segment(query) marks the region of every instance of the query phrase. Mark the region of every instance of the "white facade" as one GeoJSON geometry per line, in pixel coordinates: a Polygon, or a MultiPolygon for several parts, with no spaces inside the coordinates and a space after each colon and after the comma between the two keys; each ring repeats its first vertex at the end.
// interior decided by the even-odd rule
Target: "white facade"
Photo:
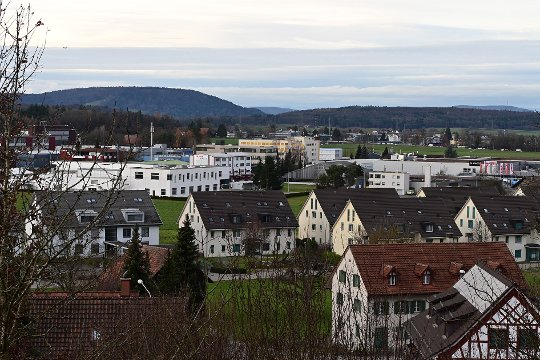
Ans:
{"type": "Polygon", "coordinates": [[[53,172],[47,176],[47,185],[55,189],[84,190],[106,190],[114,188],[120,188],[124,190],[147,190],[151,196],[170,197],[187,197],[192,191],[216,191],[221,189],[222,182],[229,180],[229,168],[218,166],[199,167],[193,166],[163,166],[140,163],[104,163],[82,162],[61,162],[53,172]]]}
{"type": "Polygon", "coordinates": [[[251,146],[264,147],[273,146],[277,147],[278,152],[281,156],[285,156],[289,151],[301,155],[306,163],[315,163],[319,161],[320,141],[312,137],[308,136],[302,137],[301,135],[296,137],[290,137],[286,139],[239,139],[239,146],[251,146]]]}
{"type": "Polygon", "coordinates": [[[299,225],[298,232],[298,236],[300,239],[309,238],[315,241],[320,245],[326,245],[328,246],[332,244],[331,235],[332,233],[330,224],[324,213],[314,192],[312,190],[298,216],[298,221],[299,225]]]}
{"type": "MultiPolygon", "coordinates": [[[[392,296],[374,297],[369,295],[356,263],[349,248],[344,254],[332,278],[332,341],[351,349],[360,348],[372,351],[382,351],[386,349],[404,345],[403,331],[402,324],[416,314],[424,310],[426,306],[425,296],[392,296]]],[[[372,269],[377,272],[381,269],[372,269]]]]}
{"type": "Polygon", "coordinates": [[[320,148],[319,153],[319,161],[332,161],[341,159],[343,156],[343,149],[341,148],[320,148]]]}
{"type": "Polygon", "coordinates": [[[391,188],[395,189],[400,196],[405,195],[409,189],[410,183],[410,174],[403,172],[394,172],[374,171],[369,173],[368,188],[391,188]]]}
{"type": "Polygon", "coordinates": [[[339,255],[343,255],[348,245],[355,244],[362,244],[367,242],[368,237],[360,218],[357,214],[351,201],[348,201],[342,212],[338,217],[331,230],[332,234],[332,250],[339,255]]]}
{"type": "Polygon", "coordinates": [[[234,153],[221,153],[201,154],[197,154],[190,156],[190,165],[199,166],[221,166],[229,169],[229,176],[250,175],[252,174],[252,166],[251,153],[236,152],[234,153]]]}

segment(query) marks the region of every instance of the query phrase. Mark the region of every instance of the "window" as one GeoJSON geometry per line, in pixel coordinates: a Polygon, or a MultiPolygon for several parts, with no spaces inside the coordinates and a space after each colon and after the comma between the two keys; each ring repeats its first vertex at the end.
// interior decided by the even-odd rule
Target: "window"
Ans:
{"type": "Polygon", "coordinates": [[[281,229],[277,228],[279,229],[276,229],[276,236],[281,236],[281,229]]]}
{"type": "Polygon", "coordinates": [[[210,231],[210,237],[213,238],[215,237],[215,232],[214,231],[210,231]]]}
{"type": "Polygon", "coordinates": [[[123,228],[123,238],[131,238],[131,228],[123,228]]]}
{"type": "Polygon", "coordinates": [[[97,243],[93,243],[95,244],[91,244],[91,254],[99,254],[100,252],[100,245],[97,243]]]}
{"type": "Polygon", "coordinates": [[[353,274],[352,279],[353,277],[353,287],[359,287],[360,285],[360,276],[357,274],[353,274]]]}
{"type": "Polygon", "coordinates": [[[143,179],[143,172],[135,172],[135,179],[143,179]]]}
{"type": "Polygon", "coordinates": [[[339,282],[341,283],[345,283],[346,281],[346,272],[343,270],[339,270],[339,282]]]}
{"type": "Polygon", "coordinates": [[[540,348],[540,343],[538,334],[537,330],[533,329],[517,329],[517,346],[518,350],[532,350],[540,348]]]}
{"type": "Polygon", "coordinates": [[[353,230],[353,224],[349,224],[349,226],[348,227],[350,232],[354,231],[353,230]]]}
{"type": "Polygon", "coordinates": [[[240,244],[233,244],[233,252],[235,253],[239,253],[240,251],[240,244]]]}
{"type": "Polygon", "coordinates": [[[166,194],[166,189],[161,189],[161,196],[165,196],[166,194]]]}
{"type": "Polygon", "coordinates": [[[469,229],[473,229],[474,225],[474,220],[468,220],[468,227],[469,229]]]}
{"type": "Polygon", "coordinates": [[[318,217],[316,215],[316,211],[312,211],[312,217],[314,218],[318,217]]]}
{"type": "Polygon", "coordinates": [[[377,349],[386,349],[388,346],[388,328],[386,327],[377,327],[376,329],[375,327],[374,338],[374,348],[377,349]]]}
{"type": "Polygon", "coordinates": [[[149,237],[149,227],[145,226],[143,227],[141,227],[141,237],[149,237]]]}
{"type": "Polygon", "coordinates": [[[522,243],[522,236],[520,235],[516,235],[515,239],[515,243],[522,243]]]}
{"type": "Polygon", "coordinates": [[[344,298],[342,293],[340,292],[338,292],[336,297],[336,301],[338,305],[342,305],[343,303],[343,298],[344,298]]]}
{"type": "Polygon", "coordinates": [[[508,329],[505,328],[501,329],[492,328],[488,329],[488,338],[489,348],[492,349],[507,349],[508,347],[508,338],[509,336],[508,329]]]}
{"type": "Polygon", "coordinates": [[[241,231],[240,233],[240,229],[234,229],[233,232],[233,237],[240,237],[241,231]]]}
{"type": "Polygon", "coordinates": [[[186,187],[182,187],[179,189],[181,189],[180,193],[181,191],[181,194],[185,194],[186,190],[186,187]]]}
{"type": "Polygon", "coordinates": [[[460,227],[463,227],[463,219],[460,219],[460,227]]]}
{"type": "Polygon", "coordinates": [[[382,302],[374,302],[374,314],[377,315],[388,315],[389,313],[389,303],[385,301],[380,301],[382,302]]]}
{"type": "Polygon", "coordinates": [[[353,311],[356,312],[360,312],[361,310],[361,303],[360,299],[354,299],[353,306],[353,311]]]}
{"type": "Polygon", "coordinates": [[[521,258],[522,254],[522,251],[520,250],[515,250],[515,257],[516,259],[521,258]]]}
{"type": "Polygon", "coordinates": [[[420,312],[425,310],[425,301],[423,300],[414,300],[416,301],[411,301],[410,306],[410,311],[411,313],[415,313],[420,312]]]}
{"type": "Polygon", "coordinates": [[[433,232],[433,224],[429,223],[425,225],[425,231],[429,233],[433,232]]]}
{"type": "Polygon", "coordinates": [[[397,301],[395,302],[394,303],[394,314],[408,314],[409,312],[409,303],[406,301],[397,301]]]}
{"type": "Polygon", "coordinates": [[[143,222],[144,220],[144,213],[140,212],[126,212],[125,211],[124,216],[127,222],[143,222]]]}
{"type": "Polygon", "coordinates": [[[170,181],[172,180],[172,174],[167,174],[166,177],[167,180],[170,181]]]}
{"type": "Polygon", "coordinates": [[[80,223],[89,223],[95,220],[97,214],[92,214],[84,213],[80,215],[80,223]]]}
{"type": "Polygon", "coordinates": [[[389,274],[388,279],[388,284],[391,286],[395,286],[397,283],[397,275],[395,271],[393,271],[389,274]]]}
{"type": "Polygon", "coordinates": [[[428,270],[426,270],[423,274],[422,279],[422,283],[425,285],[429,285],[431,281],[431,272],[428,270]]]}
{"type": "Polygon", "coordinates": [[[313,229],[311,230],[316,230],[316,224],[312,224],[311,228],[313,229]]]}
{"type": "Polygon", "coordinates": [[[177,195],[177,188],[172,188],[172,194],[173,196],[177,195]]]}
{"type": "Polygon", "coordinates": [[[83,254],[84,249],[84,245],[82,244],[76,244],[74,249],[75,255],[79,255],[83,254]]]}
{"type": "Polygon", "coordinates": [[[210,245],[210,253],[213,254],[214,254],[214,245],[210,245]]]}
{"type": "Polygon", "coordinates": [[[221,248],[222,253],[226,251],[226,246],[224,245],[222,245],[221,248]]]}
{"type": "Polygon", "coordinates": [[[292,229],[288,229],[287,232],[287,236],[290,236],[288,237],[292,236],[292,229]]]}
{"type": "Polygon", "coordinates": [[[159,173],[151,173],[151,179],[154,180],[159,180],[159,173]]]}

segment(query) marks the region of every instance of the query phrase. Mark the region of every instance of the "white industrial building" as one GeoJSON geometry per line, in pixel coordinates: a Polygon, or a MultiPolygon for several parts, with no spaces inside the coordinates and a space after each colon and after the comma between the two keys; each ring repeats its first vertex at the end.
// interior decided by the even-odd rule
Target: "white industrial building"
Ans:
{"type": "Polygon", "coordinates": [[[83,162],[58,162],[53,170],[48,174],[42,187],[49,187],[60,190],[107,190],[115,188],[120,188],[126,190],[146,190],[151,196],[170,197],[186,197],[192,192],[221,190],[222,186],[229,183],[229,169],[221,166],[156,165],[141,163],[105,163],[83,162]]]}
{"type": "Polygon", "coordinates": [[[319,161],[329,161],[340,160],[343,156],[343,149],[341,148],[320,148],[319,153],[319,161]]]}

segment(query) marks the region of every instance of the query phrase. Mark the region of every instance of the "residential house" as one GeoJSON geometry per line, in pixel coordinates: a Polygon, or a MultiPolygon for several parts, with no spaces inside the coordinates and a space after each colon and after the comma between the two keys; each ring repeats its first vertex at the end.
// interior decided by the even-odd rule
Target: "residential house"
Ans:
{"type": "Polygon", "coordinates": [[[40,235],[39,227],[48,227],[50,231],[54,231],[50,246],[61,246],[67,242],[73,244],[71,251],[76,255],[97,255],[123,248],[132,238],[134,228],[139,227],[142,244],[159,245],[159,228],[163,224],[148,193],[143,190],[126,190],[114,192],[104,191],[36,192],[32,200],[33,206],[39,211],[40,215],[39,223],[28,223],[26,230],[29,241],[40,235]]]}
{"type": "MultiPolygon", "coordinates": [[[[47,359],[66,359],[101,358],[105,352],[109,357],[124,358],[150,357],[149,351],[155,353],[154,344],[158,344],[162,350],[169,342],[174,343],[172,337],[181,332],[187,331],[186,327],[189,322],[186,315],[187,298],[183,296],[151,297],[140,297],[139,292],[130,288],[130,279],[121,279],[121,291],[97,291],[73,293],[52,291],[32,293],[27,304],[27,316],[25,320],[31,329],[31,336],[26,337],[20,350],[24,358],[47,359]]],[[[140,289],[143,295],[144,290],[140,289]]]]}
{"type": "Polygon", "coordinates": [[[416,198],[405,198],[393,199],[389,198],[373,199],[366,201],[353,198],[348,201],[343,210],[336,220],[332,228],[332,238],[333,252],[342,255],[348,245],[387,242],[457,242],[461,235],[449,210],[438,199],[416,198]]]}
{"type": "Polygon", "coordinates": [[[415,243],[409,244],[352,245],[347,248],[332,277],[332,331],[333,341],[349,348],[362,349],[366,351],[385,351],[390,348],[398,349],[404,345],[403,324],[413,316],[425,310],[426,300],[431,296],[445,291],[455,284],[459,277],[477,263],[483,261],[515,283],[519,289],[526,289],[526,284],[522,274],[504,243],[449,243],[437,244],[415,243]]]}
{"type": "Polygon", "coordinates": [[[516,188],[513,194],[515,196],[524,196],[529,199],[538,202],[540,202],[540,187],[537,183],[537,185],[532,185],[522,184],[516,188]]]}
{"type": "Polygon", "coordinates": [[[225,191],[221,192],[203,192],[190,194],[181,213],[179,220],[179,226],[183,226],[184,220],[189,219],[195,232],[199,251],[206,257],[212,257],[238,255],[249,253],[259,254],[287,253],[294,249],[295,233],[298,223],[283,192],[279,191],[225,191]]]}
{"type": "Polygon", "coordinates": [[[319,161],[320,140],[309,136],[296,136],[292,137],[289,137],[285,139],[239,139],[239,147],[248,146],[253,146],[266,147],[273,146],[277,147],[278,152],[280,156],[284,157],[289,151],[295,155],[301,156],[302,159],[305,164],[311,163],[315,163],[319,161]]]}
{"type": "Polygon", "coordinates": [[[518,196],[480,197],[471,195],[455,217],[455,222],[462,234],[460,242],[476,241],[502,242],[506,244],[518,262],[535,262],[540,261],[540,239],[536,225],[539,208],[539,204],[525,197],[518,196]]]}
{"type": "Polygon", "coordinates": [[[298,216],[298,221],[299,225],[298,234],[298,238],[309,238],[317,242],[319,245],[332,247],[332,227],[349,199],[354,198],[364,202],[371,202],[372,200],[387,199],[400,199],[394,189],[342,189],[320,189],[312,190],[305,202],[298,216]]]}
{"type": "Polygon", "coordinates": [[[451,211],[454,216],[460,211],[463,205],[468,199],[471,196],[480,197],[496,197],[501,195],[501,194],[496,186],[461,187],[448,186],[446,187],[424,187],[418,192],[417,197],[439,199],[451,211]]]}
{"type": "Polygon", "coordinates": [[[537,308],[511,280],[485,263],[480,263],[469,270],[450,289],[427,298],[429,309],[418,314],[403,325],[414,347],[414,357],[418,359],[537,359],[540,354],[540,314],[537,308]]]}

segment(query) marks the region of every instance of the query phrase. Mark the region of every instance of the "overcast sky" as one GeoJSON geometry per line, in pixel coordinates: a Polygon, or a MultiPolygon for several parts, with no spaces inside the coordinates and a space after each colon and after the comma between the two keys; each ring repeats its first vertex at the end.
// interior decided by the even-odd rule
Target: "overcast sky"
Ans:
{"type": "Polygon", "coordinates": [[[297,108],[329,107],[352,105],[429,106],[506,104],[535,109],[540,107],[540,21],[540,1],[524,0],[456,0],[452,1],[396,0],[263,0],[107,0],[78,1],[68,0],[37,0],[31,3],[35,13],[47,26],[47,48],[42,62],[43,68],[27,89],[32,92],[91,86],[160,86],[196,89],[247,106],[277,106],[297,108]]]}

